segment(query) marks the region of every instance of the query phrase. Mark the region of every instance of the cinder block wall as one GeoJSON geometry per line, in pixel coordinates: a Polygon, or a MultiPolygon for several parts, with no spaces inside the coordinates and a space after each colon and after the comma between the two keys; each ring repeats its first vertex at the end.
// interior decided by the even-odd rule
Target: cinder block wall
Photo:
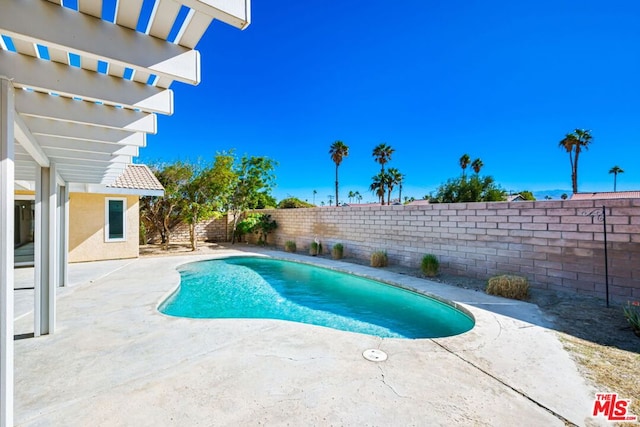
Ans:
{"type": "MultiPolygon", "coordinates": [[[[199,222],[196,226],[197,241],[222,242],[230,241],[232,226],[226,214],[220,218],[215,218],[199,222]]],[[[170,239],[171,242],[189,242],[190,240],[188,223],[180,223],[173,228],[170,239]]],[[[147,236],[149,240],[155,243],[161,242],[159,232],[151,235],[147,236]]]]}
{"type": "Polygon", "coordinates": [[[640,199],[593,201],[556,201],[438,204],[418,206],[364,206],[263,210],[278,222],[278,228],[269,237],[269,243],[282,247],[287,240],[295,241],[299,251],[306,251],[315,237],[319,238],[327,251],[332,244],[340,242],[345,246],[345,256],[368,259],[372,251],[381,249],[387,251],[391,263],[418,267],[423,254],[432,253],[438,256],[442,270],[449,273],[485,279],[495,274],[512,273],[527,277],[534,287],[584,293],[605,298],[604,232],[601,217],[589,214],[606,206],[610,297],[615,300],[640,299],[640,199]]]}

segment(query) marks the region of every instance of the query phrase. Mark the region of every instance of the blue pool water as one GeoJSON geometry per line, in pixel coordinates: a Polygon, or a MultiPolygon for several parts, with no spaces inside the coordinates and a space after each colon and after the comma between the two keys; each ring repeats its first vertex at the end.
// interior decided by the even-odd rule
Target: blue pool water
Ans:
{"type": "Polygon", "coordinates": [[[470,330],[474,325],[474,320],[465,313],[437,300],[379,282],[323,268],[293,262],[254,257],[240,257],[191,263],[180,267],[181,283],[179,289],[160,305],[159,310],[168,315],[193,318],[266,318],[287,320],[384,337],[405,338],[430,338],[456,335],[470,330]]]}

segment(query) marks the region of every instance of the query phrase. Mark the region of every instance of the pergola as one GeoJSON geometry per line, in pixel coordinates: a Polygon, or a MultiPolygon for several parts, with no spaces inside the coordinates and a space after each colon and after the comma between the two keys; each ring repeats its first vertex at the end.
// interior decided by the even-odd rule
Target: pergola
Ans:
{"type": "Polygon", "coordinates": [[[196,85],[200,82],[200,54],[195,47],[213,20],[218,19],[243,30],[250,24],[250,0],[0,0],[0,427],[13,426],[14,314],[13,306],[14,268],[14,193],[16,188],[35,191],[35,283],[34,336],[55,332],[55,288],[66,283],[68,240],[68,209],[69,191],[79,187],[87,191],[112,185],[146,144],[146,135],[157,131],[156,114],[172,115],[173,111],[173,93],[169,86],[175,81],[196,85]]]}

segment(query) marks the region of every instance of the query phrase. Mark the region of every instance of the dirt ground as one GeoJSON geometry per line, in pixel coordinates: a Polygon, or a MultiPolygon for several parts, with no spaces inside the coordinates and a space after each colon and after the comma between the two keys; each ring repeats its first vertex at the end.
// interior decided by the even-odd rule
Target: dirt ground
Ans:
{"type": "MultiPolygon", "coordinates": [[[[531,288],[529,302],[536,304],[549,317],[553,320],[556,330],[565,347],[576,361],[586,378],[601,392],[617,392],[621,398],[632,398],[630,412],[640,417],[640,337],[635,336],[630,326],[624,317],[621,303],[611,303],[607,308],[604,300],[584,295],[531,288]]],[[[194,253],[187,244],[171,244],[169,251],[162,250],[158,245],[147,245],[139,247],[141,256],[157,256],[183,254],[204,254],[213,252],[222,247],[233,247],[229,244],[199,243],[199,247],[194,253]]],[[[434,281],[484,292],[487,281],[441,273],[434,281]]],[[[397,273],[422,277],[419,268],[392,265],[384,268],[397,273]]],[[[343,261],[361,264],[368,264],[366,260],[344,258],[343,261]]]]}

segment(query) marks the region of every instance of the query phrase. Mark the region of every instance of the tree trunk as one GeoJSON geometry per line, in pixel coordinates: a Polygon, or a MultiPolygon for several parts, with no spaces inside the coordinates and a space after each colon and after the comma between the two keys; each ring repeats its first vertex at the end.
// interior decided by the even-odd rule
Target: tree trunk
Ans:
{"type": "Polygon", "coordinates": [[[194,223],[190,223],[189,226],[190,241],[191,245],[191,249],[192,251],[196,251],[197,247],[197,241],[195,231],[196,224],[194,223]]]}
{"type": "Polygon", "coordinates": [[[573,183],[573,192],[574,194],[578,193],[578,162],[580,151],[580,147],[579,143],[577,143],[576,148],[575,157],[573,165],[573,177],[572,175],[573,183]]]}
{"type": "Polygon", "coordinates": [[[336,206],[338,206],[339,202],[339,190],[338,171],[338,166],[336,163],[336,171],[335,188],[336,202],[336,206]]]}

